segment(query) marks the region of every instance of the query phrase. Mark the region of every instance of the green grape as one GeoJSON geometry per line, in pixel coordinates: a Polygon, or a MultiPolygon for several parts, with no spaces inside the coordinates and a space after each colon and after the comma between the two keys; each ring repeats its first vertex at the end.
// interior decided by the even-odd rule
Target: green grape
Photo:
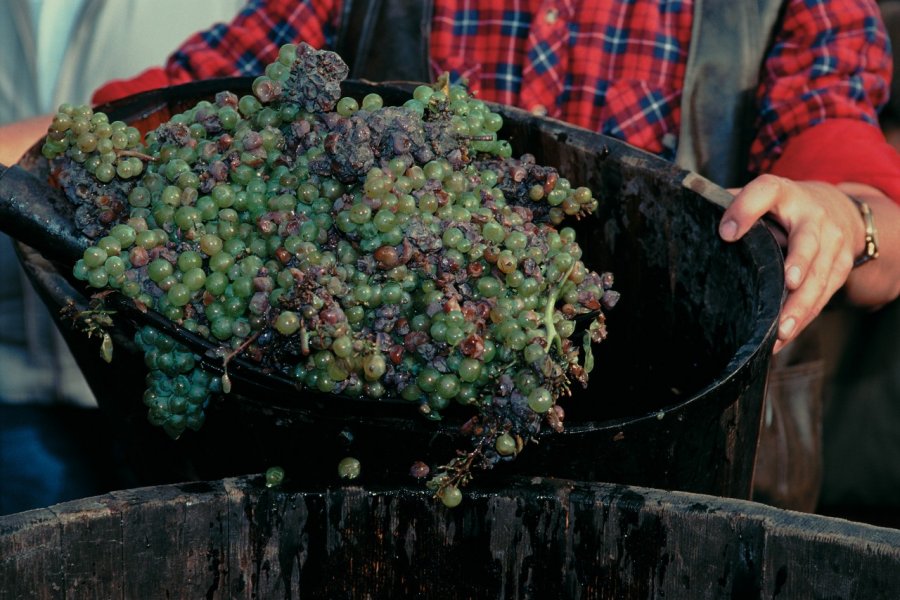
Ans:
{"type": "Polygon", "coordinates": [[[107,252],[101,248],[96,246],[94,247],[89,247],[84,250],[82,259],[85,266],[89,268],[95,268],[104,264],[108,257],[107,252]]]}
{"type": "Polygon", "coordinates": [[[363,99],[362,103],[362,107],[364,110],[371,111],[377,110],[383,106],[383,99],[379,94],[375,93],[368,93],[363,99]]]}
{"type": "Polygon", "coordinates": [[[536,388],[528,395],[528,405],[535,413],[545,413],[551,408],[554,402],[552,396],[548,390],[544,388],[536,388]]]}
{"type": "Polygon", "coordinates": [[[173,273],[174,269],[171,263],[166,260],[161,258],[157,258],[151,262],[148,268],[148,275],[151,280],[158,283],[173,273]]]}
{"type": "Polygon", "coordinates": [[[353,457],[345,457],[338,463],[337,470],[340,478],[350,480],[357,479],[361,473],[361,464],[359,460],[353,457]]]}
{"type": "Polygon", "coordinates": [[[444,505],[449,508],[454,508],[460,504],[462,500],[462,494],[456,485],[448,485],[438,492],[438,496],[444,505]]]}
{"type": "Polygon", "coordinates": [[[94,268],[89,271],[87,280],[90,286],[96,288],[104,288],[109,282],[109,275],[103,266],[94,268]]]}
{"type": "Polygon", "coordinates": [[[495,444],[495,448],[498,453],[503,456],[509,456],[515,454],[517,450],[517,446],[515,438],[508,433],[504,433],[497,437],[495,444]]]}
{"type": "Polygon", "coordinates": [[[473,358],[464,358],[461,362],[458,372],[460,381],[470,383],[478,380],[482,370],[482,362],[473,358]]]}
{"type": "Polygon", "coordinates": [[[268,467],[265,473],[265,485],[269,488],[280,486],[282,484],[285,477],[285,473],[284,469],[278,466],[268,467]]]}
{"type": "Polygon", "coordinates": [[[436,382],[434,392],[438,396],[449,399],[455,397],[459,391],[460,385],[458,377],[450,374],[440,376],[436,382]]]}
{"type": "Polygon", "coordinates": [[[359,110],[359,105],[355,99],[351,97],[344,97],[337,103],[336,112],[344,117],[349,116],[358,110],[359,110]]]}
{"type": "Polygon", "coordinates": [[[423,368],[418,375],[416,382],[420,389],[426,393],[431,393],[435,391],[438,381],[441,376],[440,372],[431,367],[423,368]]]}
{"type": "Polygon", "coordinates": [[[123,275],[127,267],[126,263],[120,256],[110,256],[104,263],[103,267],[106,271],[108,275],[112,278],[123,275]]]}
{"type": "Polygon", "coordinates": [[[386,371],[386,362],[384,356],[379,353],[368,355],[363,361],[363,369],[366,380],[374,381],[380,378],[386,371]]]}
{"type": "Polygon", "coordinates": [[[295,333],[299,330],[301,323],[299,316],[295,313],[290,311],[283,311],[278,316],[275,322],[275,327],[282,335],[291,335],[295,333]]]}

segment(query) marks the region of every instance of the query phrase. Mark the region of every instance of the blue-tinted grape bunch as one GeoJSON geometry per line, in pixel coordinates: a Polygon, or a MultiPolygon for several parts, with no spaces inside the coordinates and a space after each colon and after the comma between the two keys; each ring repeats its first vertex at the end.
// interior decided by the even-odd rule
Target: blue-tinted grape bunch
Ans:
{"type": "Polygon", "coordinates": [[[198,430],[205,421],[205,410],[211,395],[222,391],[221,378],[198,367],[199,357],[167,335],[149,326],[139,329],[134,340],[144,352],[144,360],[148,371],[143,401],[148,410],[148,419],[154,425],[159,426],[173,438],[177,438],[187,429],[198,430]]]}
{"type": "MultiPolygon", "coordinates": [[[[438,420],[456,403],[474,412],[464,429],[474,446],[436,469],[430,484],[449,505],[474,468],[513,458],[544,424],[561,430],[564,411],[556,402],[574,382],[585,385],[593,361],[590,348],[606,336],[604,313],[618,300],[610,274],[593,272],[584,265],[573,229],[561,225],[565,216],[579,217],[594,211],[597,201],[586,187],[574,187],[554,169],[537,165],[532,155],[514,159],[508,142],[499,138],[503,117],[445,77],[417,88],[403,106],[386,106],[378,93],[359,99],[340,96],[347,68],[335,53],[287,44],[245,97],[224,91],[176,116],[137,142],[129,131],[127,145],[111,150],[77,144],[84,131],[67,110],[59,114],[44,149],[68,190],[93,184],[102,165],[141,162],[103,182],[112,202],[128,208],[111,215],[94,204],[95,242],[74,267],[75,276],[98,290],[112,289],[220,346],[222,356],[239,356],[294,379],[300,388],[361,398],[401,397],[428,418],[438,420]],[[583,335],[574,336],[576,316],[596,313],[583,335]]],[[[175,437],[202,422],[202,390],[228,393],[227,379],[202,375],[196,359],[170,339],[146,329],[137,334],[151,372],[146,397],[150,419],[175,437]]],[[[71,109],[88,123],[106,122],[84,108],[71,109]]]]}

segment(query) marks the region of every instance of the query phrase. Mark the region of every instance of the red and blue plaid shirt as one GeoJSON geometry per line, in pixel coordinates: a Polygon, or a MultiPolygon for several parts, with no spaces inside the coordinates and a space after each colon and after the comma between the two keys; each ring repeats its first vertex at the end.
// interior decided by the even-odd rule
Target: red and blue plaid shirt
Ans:
{"type": "MultiPolygon", "coordinates": [[[[445,72],[468,81],[471,89],[482,99],[519,106],[610,135],[668,158],[673,158],[680,120],[680,105],[692,24],[693,0],[435,0],[431,47],[433,75],[445,72]]],[[[783,24],[765,63],[758,92],[758,135],[751,148],[751,172],[767,171],[783,152],[787,140],[826,120],[849,119],[877,126],[877,110],[886,100],[891,70],[889,43],[874,0],[787,0],[783,24]]],[[[109,100],[113,95],[209,77],[259,74],[282,44],[303,40],[317,47],[328,47],[334,40],[342,0],[254,0],[229,24],[220,24],[193,36],[170,57],[165,69],[147,73],[123,86],[120,82],[99,91],[97,98],[109,100]]]]}

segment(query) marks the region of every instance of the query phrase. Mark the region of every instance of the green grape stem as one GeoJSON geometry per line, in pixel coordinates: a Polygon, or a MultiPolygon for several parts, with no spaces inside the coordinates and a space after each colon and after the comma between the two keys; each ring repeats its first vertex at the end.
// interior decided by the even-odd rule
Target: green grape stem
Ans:
{"type": "Polygon", "coordinates": [[[226,355],[223,359],[223,380],[228,381],[227,385],[229,389],[224,390],[227,394],[230,390],[230,379],[228,376],[228,365],[232,359],[236,357],[241,353],[258,338],[261,332],[256,332],[239,345],[236,349],[226,355]]]}
{"type": "Polygon", "coordinates": [[[223,366],[227,368],[228,363],[242,352],[251,344],[258,338],[261,333],[258,331],[249,337],[243,342],[234,350],[225,356],[223,360],[223,366]]]}
{"type": "Polygon", "coordinates": [[[120,149],[116,149],[115,153],[117,157],[135,157],[145,161],[154,163],[159,162],[159,158],[136,150],[120,149]]]}
{"type": "Polygon", "coordinates": [[[303,320],[301,319],[299,331],[300,337],[300,342],[301,352],[303,356],[309,356],[310,352],[309,340],[310,336],[308,331],[303,320]]]}
{"type": "Polygon", "coordinates": [[[554,341],[556,341],[558,349],[562,353],[562,339],[557,330],[553,318],[558,298],[562,288],[574,269],[576,263],[574,260],[572,264],[561,279],[559,285],[550,293],[544,312],[544,322],[547,333],[545,351],[549,352],[554,341]]]}

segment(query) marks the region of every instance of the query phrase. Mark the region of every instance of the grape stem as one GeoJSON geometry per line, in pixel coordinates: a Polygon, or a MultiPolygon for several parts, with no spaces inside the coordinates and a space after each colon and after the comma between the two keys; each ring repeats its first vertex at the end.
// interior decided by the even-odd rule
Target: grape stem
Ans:
{"type": "Polygon", "coordinates": [[[576,261],[573,262],[560,281],[559,285],[550,293],[544,312],[544,322],[547,333],[545,352],[549,352],[554,341],[557,342],[559,351],[562,352],[562,339],[558,332],[553,319],[557,300],[562,289],[574,269],[576,261]]]}
{"type": "Polygon", "coordinates": [[[227,365],[228,362],[234,358],[244,350],[258,338],[261,332],[257,331],[243,342],[233,351],[225,356],[223,360],[223,365],[227,365]]]}
{"type": "MultiPolygon", "coordinates": [[[[234,350],[223,358],[223,378],[228,378],[228,363],[242,352],[259,337],[261,332],[258,331],[249,337],[234,350]]],[[[228,393],[229,389],[225,391],[228,393]]]]}
{"type": "Polygon", "coordinates": [[[115,151],[117,156],[136,157],[142,160],[149,162],[158,162],[158,158],[136,150],[119,149],[115,151]]]}
{"type": "Polygon", "coordinates": [[[309,341],[309,333],[306,328],[304,323],[301,319],[300,326],[300,338],[301,352],[303,356],[307,356],[310,354],[309,341]]]}
{"type": "Polygon", "coordinates": [[[440,495],[448,486],[452,485],[459,487],[466,485],[471,477],[471,472],[472,466],[476,459],[483,455],[483,448],[486,443],[487,437],[479,439],[475,448],[472,451],[463,453],[446,465],[438,467],[449,472],[447,476],[440,483],[434,494],[437,499],[440,495]]]}

